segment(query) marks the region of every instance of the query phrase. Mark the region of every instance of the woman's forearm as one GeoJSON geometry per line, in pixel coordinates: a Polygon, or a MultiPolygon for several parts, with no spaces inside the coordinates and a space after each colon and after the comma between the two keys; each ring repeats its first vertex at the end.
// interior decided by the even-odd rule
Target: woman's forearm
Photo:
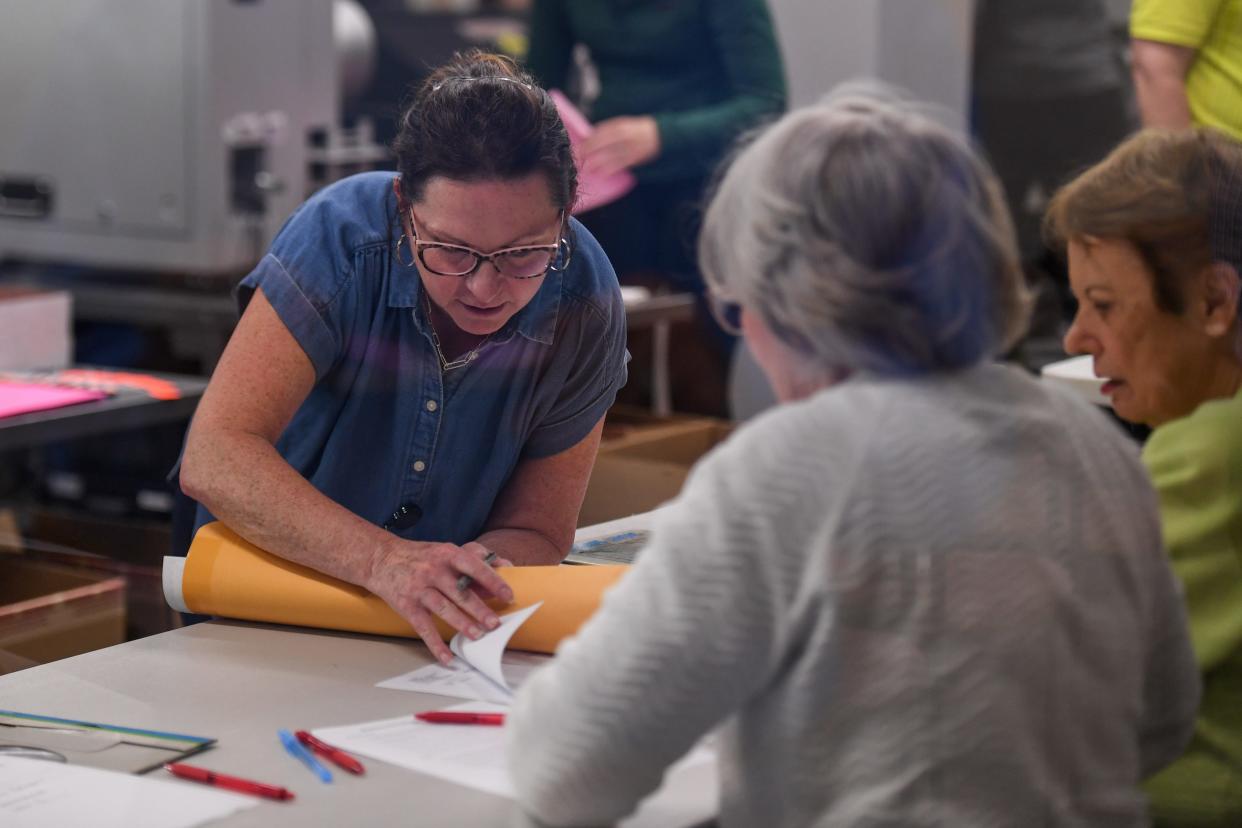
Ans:
{"type": "Polygon", "coordinates": [[[1195,54],[1193,49],[1148,41],[1136,40],[1133,44],[1133,76],[1137,101],[1143,126],[1151,128],[1184,129],[1191,125],[1192,117],[1185,86],[1185,78],[1195,54]]]}
{"type": "Polygon", "coordinates": [[[482,591],[509,602],[513,591],[485,564],[481,546],[408,542],[372,524],[322,494],[283,460],[270,442],[259,435],[225,429],[199,433],[192,430],[182,465],[182,488],[248,540],[269,552],[374,592],[407,621],[441,663],[449,663],[453,657],[433,621],[436,616],[475,639],[500,623],[498,617],[475,592],[456,586],[463,575],[471,576],[482,591]]]}
{"type": "Polygon", "coordinates": [[[1183,84],[1176,79],[1168,76],[1141,76],[1136,71],[1135,80],[1136,94],[1143,126],[1151,128],[1182,129],[1190,127],[1192,120],[1188,99],[1183,84]]]}
{"type": "Polygon", "coordinates": [[[478,538],[477,542],[518,566],[529,565],[555,565],[561,563],[568,552],[568,547],[562,548],[551,539],[542,533],[532,529],[510,528],[497,528],[486,532],[478,538]]]}
{"type": "Polygon", "coordinates": [[[210,434],[190,436],[182,464],[181,481],[183,490],[244,538],[267,551],[354,584],[366,586],[377,560],[394,537],[323,495],[284,460],[270,443],[258,435],[225,431],[210,434]]]}

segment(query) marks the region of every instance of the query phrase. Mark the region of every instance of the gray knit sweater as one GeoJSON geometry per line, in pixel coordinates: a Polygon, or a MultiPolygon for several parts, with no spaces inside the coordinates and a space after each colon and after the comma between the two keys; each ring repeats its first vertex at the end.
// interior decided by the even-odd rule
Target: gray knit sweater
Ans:
{"type": "Polygon", "coordinates": [[[559,826],[614,823],[658,785],[664,769],[709,730],[720,727],[721,826],[861,827],[1134,826],[1147,822],[1139,779],[1177,756],[1190,735],[1198,700],[1198,680],[1178,592],[1162,551],[1155,498],[1132,445],[1098,412],[1011,369],[992,365],[918,381],[857,379],[769,413],[746,426],[696,468],[680,497],[658,515],[651,544],[602,609],[520,693],[510,720],[510,763],[520,805],[533,821],[559,826]]]}

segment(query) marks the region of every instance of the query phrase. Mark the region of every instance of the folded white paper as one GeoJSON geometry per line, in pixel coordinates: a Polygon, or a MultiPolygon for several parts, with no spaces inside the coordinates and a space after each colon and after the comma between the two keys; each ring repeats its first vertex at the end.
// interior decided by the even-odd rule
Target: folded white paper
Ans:
{"type": "Polygon", "coordinates": [[[502,616],[500,626],[474,641],[458,633],[450,642],[450,648],[458,657],[448,665],[432,664],[379,683],[378,687],[434,694],[499,703],[511,703],[514,693],[530,674],[548,662],[552,656],[521,652],[506,652],[505,648],[516,631],[543,603],[539,602],[519,611],[502,616]]]}

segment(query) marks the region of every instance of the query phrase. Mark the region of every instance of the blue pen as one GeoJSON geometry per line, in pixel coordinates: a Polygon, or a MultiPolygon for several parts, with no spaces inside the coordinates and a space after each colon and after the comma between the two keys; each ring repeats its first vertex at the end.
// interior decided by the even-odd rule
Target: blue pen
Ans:
{"type": "Polygon", "coordinates": [[[331,783],[333,774],[313,756],[296,738],[290,730],[280,728],[278,735],[288,753],[301,761],[325,783],[331,783]]]}

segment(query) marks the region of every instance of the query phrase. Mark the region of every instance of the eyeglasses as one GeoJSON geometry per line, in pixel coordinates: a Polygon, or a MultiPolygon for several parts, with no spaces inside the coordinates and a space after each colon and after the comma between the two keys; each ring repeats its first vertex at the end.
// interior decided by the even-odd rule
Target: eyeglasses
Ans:
{"type": "Polygon", "coordinates": [[[732,336],[741,336],[743,332],[741,321],[742,307],[739,303],[726,299],[709,289],[707,293],[707,302],[713,317],[723,331],[732,336]]]}
{"type": "MultiPolygon", "coordinates": [[[[512,279],[530,279],[544,276],[549,270],[562,271],[568,266],[572,254],[568,242],[561,236],[556,243],[541,245],[530,245],[506,248],[487,254],[466,246],[446,243],[423,241],[418,238],[413,206],[409,210],[414,249],[424,268],[433,274],[464,278],[476,272],[486,260],[501,274],[512,279]],[[567,250],[562,262],[558,260],[562,246],[567,250]]],[[[564,214],[562,210],[557,222],[558,234],[563,230],[564,214]]]]}

